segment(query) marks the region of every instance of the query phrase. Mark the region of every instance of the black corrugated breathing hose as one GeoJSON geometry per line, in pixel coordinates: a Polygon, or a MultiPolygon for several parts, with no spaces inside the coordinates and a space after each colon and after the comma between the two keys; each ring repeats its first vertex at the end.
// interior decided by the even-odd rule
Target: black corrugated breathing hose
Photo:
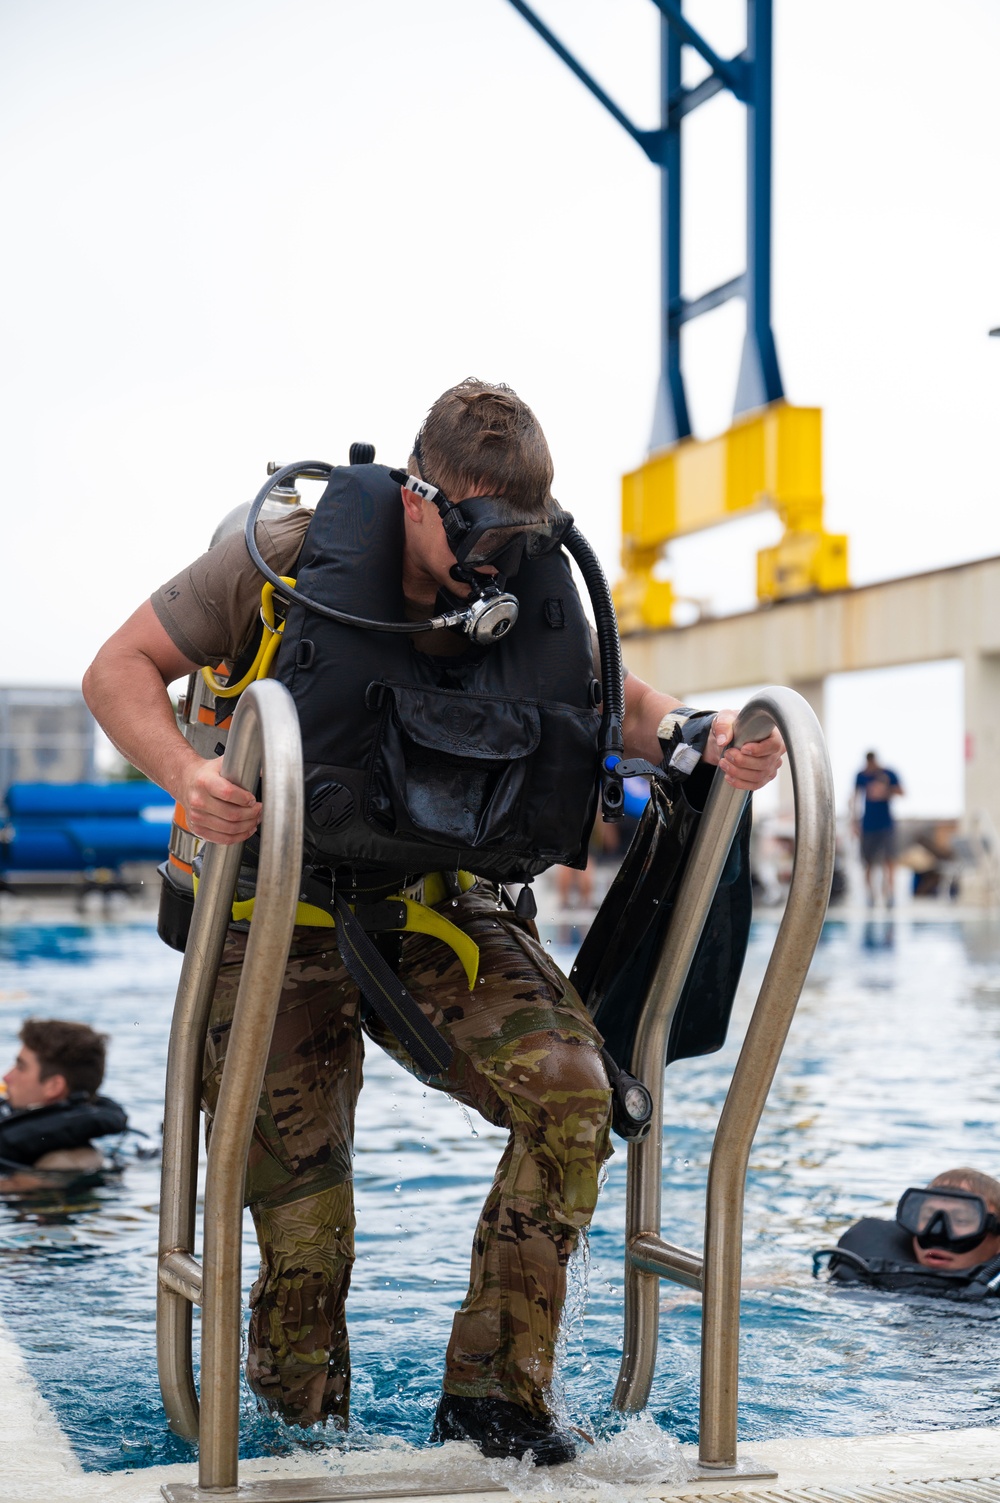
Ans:
{"type": "Polygon", "coordinates": [[[603,706],[600,736],[601,791],[603,816],[606,821],[620,819],[624,811],[624,794],[621,779],[614,774],[615,764],[623,757],[624,675],[616,614],[605,575],[595,552],[575,524],[563,540],[563,544],[579,567],[592,602],[598,636],[602,680],[603,706]]]}

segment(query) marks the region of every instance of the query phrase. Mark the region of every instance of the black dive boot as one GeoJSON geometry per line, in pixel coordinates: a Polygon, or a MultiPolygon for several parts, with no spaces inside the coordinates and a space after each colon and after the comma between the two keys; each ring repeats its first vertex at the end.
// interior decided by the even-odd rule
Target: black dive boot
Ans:
{"type": "Polygon", "coordinates": [[[430,1438],[433,1444],[451,1440],[468,1440],[475,1444],[485,1457],[521,1459],[530,1450],[536,1466],[552,1466],[572,1460],[576,1454],[576,1446],[570,1437],[558,1429],[553,1418],[536,1416],[513,1402],[492,1398],[475,1398],[459,1397],[445,1393],[438,1404],[430,1438]]]}

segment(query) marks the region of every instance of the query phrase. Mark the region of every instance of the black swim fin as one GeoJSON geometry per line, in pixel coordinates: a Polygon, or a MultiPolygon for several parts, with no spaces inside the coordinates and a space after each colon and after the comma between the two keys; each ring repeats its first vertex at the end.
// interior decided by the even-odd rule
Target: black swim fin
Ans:
{"type": "MultiPolygon", "coordinates": [[[[665,786],[657,780],[627,855],[583,943],[570,976],[605,1040],[606,1047],[621,1069],[629,1070],[639,1020],[662,947],[668,942],[675,901],[714,772],[702,764],[690,777],[665,786]]],[[[724,1042],[748,942],[752,908],[749,859],[750,813],[749,803],[735,837],[671,1027],[666,1061],[716,1052],[724,1042]]]]}

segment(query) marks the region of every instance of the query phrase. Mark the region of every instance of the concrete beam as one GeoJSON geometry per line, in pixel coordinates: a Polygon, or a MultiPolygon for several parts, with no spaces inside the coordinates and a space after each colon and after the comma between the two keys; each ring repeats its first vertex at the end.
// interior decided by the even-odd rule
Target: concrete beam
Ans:
{"type": "Polygon", "coordinates": [[[649,682],[682,696],[719,688],[768,683],[800,686],[813,684],[834,673],[1000,653],[1000,557],[841,592],[785,602],[730,617],[703,620],[689,626],[628,636],[622,644],[627,667],[649,682]]]}
{"type": "MultiPolygon", "coordinates": [[[[823,724],[823,682],[830,673],[867,670],[958,658],[964,663],[966,755],[965,829],[980,857],[978,871],[963,877],[963,893],[971,901],[995,903],[1000,895],[1000,632],[1000,558],[996,557],[843,592],[778,603],[740,615],[701,621],[690,626],[629,636],[622,641],[625,664],[642,678],[683,698],[719,689],[766,684],[791,685],[809,701],[823,724]]],[[[782,809],[790,807],[790,781],[784,773],[778,790],[782,809]]]]}

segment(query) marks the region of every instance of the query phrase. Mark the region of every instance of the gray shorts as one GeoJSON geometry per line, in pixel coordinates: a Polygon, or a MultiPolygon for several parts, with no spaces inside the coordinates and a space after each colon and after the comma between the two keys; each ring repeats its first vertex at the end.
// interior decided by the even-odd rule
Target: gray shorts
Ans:
{"type": "Polygon", "coordinates": [[[861,835],[861,853],[865,865],[874,865],[892,862],[895,858],[895,828],[870,831],[863,831],[861,835]]]}

